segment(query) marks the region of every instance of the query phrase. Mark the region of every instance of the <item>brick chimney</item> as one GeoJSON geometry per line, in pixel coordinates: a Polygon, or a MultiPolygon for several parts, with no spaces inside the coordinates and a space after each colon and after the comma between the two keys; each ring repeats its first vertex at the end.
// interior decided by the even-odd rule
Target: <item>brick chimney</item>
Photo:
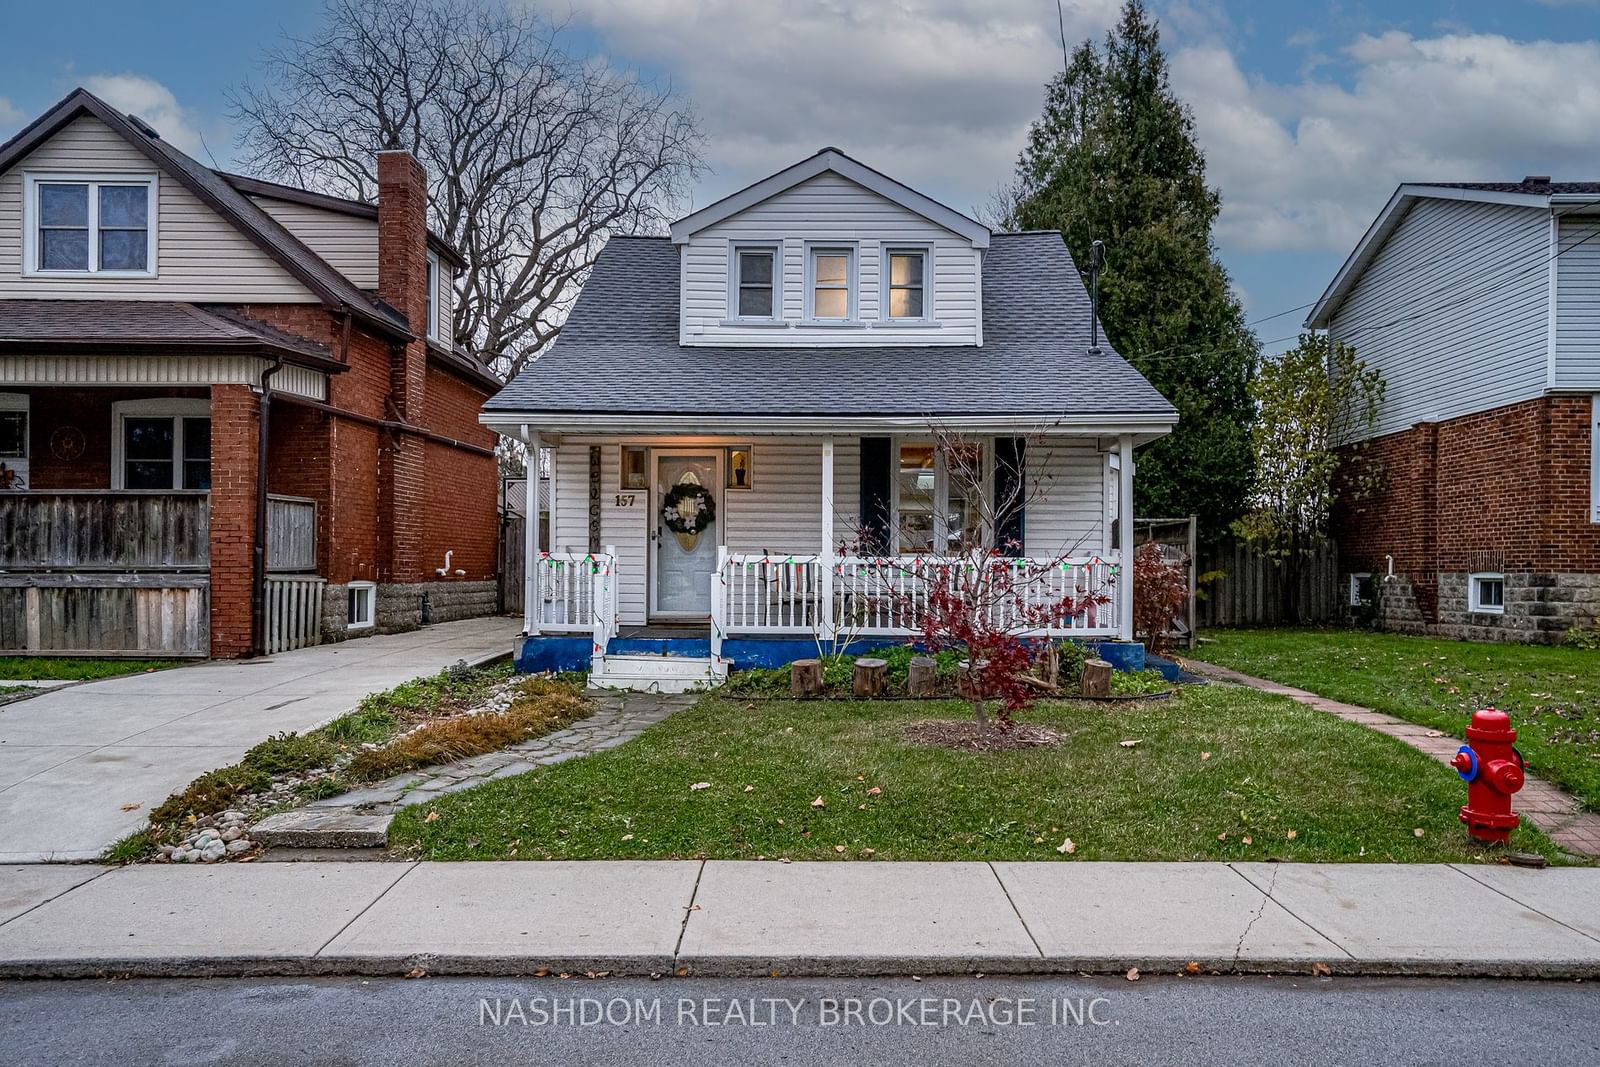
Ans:
{"type": "Polygon", "coordinates": [[[378,297],[400,311],[419,340],[406,346],[404,356],[395,360],[392,386],[395,402],[403,416],[410,420],[420,415],[425,369],[425,347],[421,340],[427,329],[427,190],[425,170],[411,153],[401,150],[378,152],[378,297]]]}

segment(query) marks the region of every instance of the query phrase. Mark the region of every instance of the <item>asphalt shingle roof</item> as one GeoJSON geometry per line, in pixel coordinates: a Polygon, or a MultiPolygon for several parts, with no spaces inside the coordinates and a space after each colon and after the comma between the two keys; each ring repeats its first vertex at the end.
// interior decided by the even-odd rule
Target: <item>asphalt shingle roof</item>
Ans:
{"type": "Polygon", "coordinates": [[[142,346],[158,352],[169,348],[266,348],[298,361],[318,365],[334,362],[328,349],[223,307],[203,307],[178,301],[52,300],[0,300],[0,348],[20,346],[32,349],[109,346],[130,351],[142,346]]]}
{"type": "Polygon", "coordinates": [[[487,404],[485,411],[612,414],[976,416],[1175,415],[1172,405],[1101,338],[1101,353],[1090,354],[1089,297],[1059,232],[995,233],[983,264],[983,346],[781,347],[680,346],[678,342],[679,252],[666,238],[614,237],[602,252],[556,343],[487,404]]]}

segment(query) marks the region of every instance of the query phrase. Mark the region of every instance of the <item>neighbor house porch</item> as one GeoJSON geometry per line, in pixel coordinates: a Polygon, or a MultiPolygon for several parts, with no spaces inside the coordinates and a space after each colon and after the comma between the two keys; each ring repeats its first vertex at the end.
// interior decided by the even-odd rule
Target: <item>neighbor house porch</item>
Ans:
{"type": "Polygon", "coordinates": [[[1118,532],[1132,527],[1133,448],[1143,439],[1138,428],[1106,424],[1044,427],[1006,418],[938,427],[909,418],[893,426],[765,429],[746,421],[726,433],[665,431],[658,425],[604,432],[524,432],[545,477],[530,480],[530,514],[540,511],[535,486],[544,481],[549,535],[544,544],[536,521],[527,525],[523,661],[528,670],[588,668],[603,678],[618,660],[647,655],[704,660],[710,677],[721,677],[730,666],[767,665],[816,654],[819,646],[860,648],[901,642],[921,632],[932,575],[966,560],[1025,576],[999,611],[1037,611],[1044,605],[1073,605],[1028,630],[1029,635],[1127,641],[1132,635],[1131,573],[1118,532]],[[672,528],[667,505],[687,499],[708,518],[690,533],[672,528]]]}

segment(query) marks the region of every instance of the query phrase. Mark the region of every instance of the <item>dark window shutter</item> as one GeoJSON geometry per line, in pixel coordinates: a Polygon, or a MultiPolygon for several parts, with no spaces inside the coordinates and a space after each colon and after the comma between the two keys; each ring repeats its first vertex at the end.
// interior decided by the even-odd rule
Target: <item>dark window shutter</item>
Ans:
{"type": "Polygon", "coordinates": [[[891,440],[887,437],[863,437],[861,441],[860,506],[862,551],[886,553],[890,546],[891,495],[892,491],[891,440]]]}
{"type": "Polygon", "coordinates": [[[1001,437],[995,439],[995,485],[997,521],[996,547],[1002,555],[1022,555],[1025,544],[1025,507],[1027,494],[1024,479],[1025,439],[1018,437],[1001,437]]]}

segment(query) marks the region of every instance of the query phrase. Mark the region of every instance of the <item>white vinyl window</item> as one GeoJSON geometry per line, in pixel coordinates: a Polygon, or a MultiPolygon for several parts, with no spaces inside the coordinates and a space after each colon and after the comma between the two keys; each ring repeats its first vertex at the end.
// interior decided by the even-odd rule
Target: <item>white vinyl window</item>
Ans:
{"type": "Polygon", "coordinates": [[[931,317],[928,296],[928,251],[922,248],[885,248],[884,253],[885,270],[883,318],[888,320],[925,321],[931,317]]]}
{"type": "Polygon", "coordinates": [[[818,323],[851,323],[857,318],[857,278],[856,251],[853,246],[816,246],[808,248],[807,263],[806,319],[818,323]]]}
{"type": "Polygon", "coordinates": [[[375,583],[367,581],[354,581],[347,584],[347,619],[346,628],[352,630],[371,628],[375,623],[375,604],[376,588],[375,583]]]}
{"type": "Polygon", "coordinates": [[[1503,573],[1476,573],[1469,576],[1469,611],[1475,613],[1502,614],[1505,609],[1505,579],[1503,573]]]}
{"type": "Polygon", "coordinates": [[[51,174],[26,176],[24,207],[24,274],[98,274],[116,276],[150,277],[156,273],[156,177],[135,175],[99,177],[51,174]]]}
{"type": "Polygon", "coordinates": [[[165,490],[209,490],[211,486],[211,424],[209,402],[203,399],[158,398],[114,403],[112,407],[113,435],[112,489],[165,490]]]}
{"type": "Polygon", "coordinates": [[[775,322],[782,318],[781,279],[781,257],[779,247],[771,244],[731,246],[730,254],[729,319],[760,323],[775,322]]]}
{"type": "Polygon", "coordinates": [[[28,486],[29,433],[29,394],[0,392],[0,492],[25,490],[28,486]]]}

